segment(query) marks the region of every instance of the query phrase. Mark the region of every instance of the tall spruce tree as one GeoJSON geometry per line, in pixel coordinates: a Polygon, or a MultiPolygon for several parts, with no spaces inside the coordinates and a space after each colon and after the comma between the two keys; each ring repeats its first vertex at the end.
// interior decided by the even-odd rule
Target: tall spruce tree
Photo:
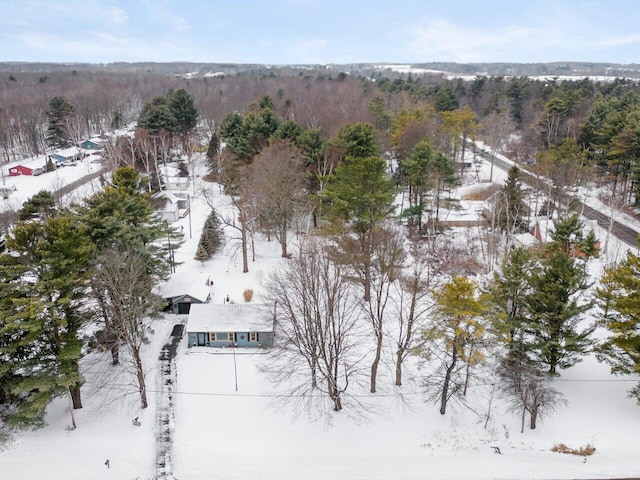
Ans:
{"type": "Polygon", "coordinates": [[[529,276],[530,292],[526,295],[525,300],[529,321],[528,327],[531,337],[528,349],[536,360],[547,366],[549,374],[556,374],[557,370],[567,368],[580,361],[582,356],[587,352],[593,343],[590,336],[596,326],[591,326],[581,330],[577,330],[582,314],[591,308],[593,302],[585,296],[590,285],[585,263],[594,255],[595,249],[590,247],[595,240],[593,234],[587,235],[588,241],[583,240],[582,225],[577,216],[573,216],[554,223],[555,231],[552,235],[552,241],[547,247],[529,276]]]}
{"type": "MultiPolygon", "coordinates": [[[[178,233],[152,214],[153,210],[147,194],[141,191],[139,172],[131,167],[122,167],[114,172],[111,185],[87,199],[80,212],[83,222],[87,227],[88,234],[98,253],[102,253],[113,247],[121,247],[146,258],[147,274],[153,278],[164,278],[169,272],[172,260],[171,251],[167,252],[158,243],[165,238],[168,244],[172,243],[175,248],[178,244],[178,233]]],[[[113,365],[120,363],[118,349],[120,336],[115,332],[111,334],[110,329],[116,326],[111,320],[106,305],[105,291],[92,284],[92,293],[97,305],[96,317],[104,324],[104,346],[111,349],[113,365]]],[[[100,268],[99,259],[94,264],[94,268],[100,268]]]]}
{"type": "Polygon", "coordinates": [[[47,144],[52,147],[63,147],[71,144],[71,139],[65,128],[65,121],[73,114],[74,109],[70,102],[63,96],[54,96],[49,102],[47,112],[49,119],[47,130],[47,144]]]}
{"type": "Polygon", "coordinates": [[[523,248],[517,248],[512,251],[503,264],[499,272],[495,272],[493,280],[487,291],[492,306],[491,313],[492,327],[495,335],[506,347],[509,355],[522,355],[526,336],[528,322],[525,299],[530,291],[529,280],[529,272],[534,263],[531,252],[523,248]]]}
{"type": "Polygon", "coordinates": [[[175,120],[175,131],[181,136],[185,136],[191,132],[196,126],[198,118],[198,111],[195,105],[193,97],[184,89],[179,89],[167,94],[169,108],[175,120]]]}
{"type": "Polygon", "coordinates": [[[507,179],[504,185],[496,197],[496,201],[494,207],[497,227],[503,232],[514,233],[525,227],[525,222],[524,218],[525,212],[525,205],[523,201],[523,194],[520,179],[521,170],[515,165],[509,169],[507,179]]]}
{"type": "Polygon", "coordinates": [[[80,392],[81,379],[78,364],[81,354],[82,342],[79,337],[84,320],[83,308],[89,262],[93,249],[83,225],[71,216],[51,217],[44,222],[31,221],[17,224],[7,239],[7,252],[0,256],[0,274],[5,280],[2,285],[4,307],[0,313],[0,355],[4,366],[1,370],[9,373],[8,389],[16,403],[10,421],[19,425],[43,425],[45,407],[54,396],[69,394],[75,408],[82,408],[80,392]]]}
{"type": "Polygon", "coordinates": [[[202,262],[211,258],[220,248],[223,242],[224,236],[220,220],[217,211],[212,211],[207,218],[204,225],[197,249],[195,259],[202,262]]]}

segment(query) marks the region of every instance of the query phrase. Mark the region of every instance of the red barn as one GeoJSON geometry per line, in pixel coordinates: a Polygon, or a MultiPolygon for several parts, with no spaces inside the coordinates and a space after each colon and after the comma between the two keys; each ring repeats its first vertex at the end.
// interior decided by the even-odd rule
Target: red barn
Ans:
{"type": "Polygon", "coordinates": [[[19,165],[9,168],[9,175],[12,176],[28,175],[32,175],[33,171],[34,170],[30,168],[22,165],[19,165]]]}
{"type": "Polygon", "coordinates": [[[22,165],[17,165],[9,168],[9,176],[31,175],[36,176],[41,174],[46,171],[46,167],[42,167],[32,168],[22,165]]]}

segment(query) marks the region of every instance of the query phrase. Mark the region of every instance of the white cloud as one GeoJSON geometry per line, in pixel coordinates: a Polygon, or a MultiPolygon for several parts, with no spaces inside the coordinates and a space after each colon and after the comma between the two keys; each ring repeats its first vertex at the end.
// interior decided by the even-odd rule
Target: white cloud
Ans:
{"type": "Polygon", "coordinates": [[[190,23],[185,19],[181,17],[177,16],[172,16],[171,21],[174,30],[181,33],[185,33],[189,31],[191,27],[190,23]]]}
{"type": "Polygon", "coordinates": [[[115,23],[120,24],[126,23],[128,21],[128,17],[127,13],[123,10],[114,6],[113,8],[108,8],[105,12],[105,16],[109,18],[111,22],[115,23]]]}
{"type": "Polygon", "coordinates": [[[608,51],[609,61],[614,61],[621,47],[632,46],[640,43],[640,34],[633,31],[621,33],[613,33],[604,26],[601,30],[592,28],[582,19],[575,17],[575,12],[571,12],[572,17],[562,10],[549,11],[549,17],[531,16],[521,22],[489,27],[481,24],[471,25],[456,23],[448,19],[428,19],[406,28],[401,35],[405,37],[406,50],[397,52],[398,56],[408,61],[494,62],[499,61],[540,62],[572,59],[577,60],[596,61],[595,52],[608,51]]]}
{"type": "MultiPolygon", "coordinates": [[[[403,52],[414,58],[420,58],[432,60],[446,60],[462,62],[471,62],[485,59],[487,50],[494,50],[510,44],[509,34],[498,32],[487,32],[474,27],[466,27],[454,24],[448,20],[443,19],[429,20],[424,24],[411,27],[407,31],[410,37],[409,46],[410,52],[403,52]]],[[[518,36],[527,35],[527,32],[519,32],[518,36]]]]}
{"type": "Polygon", "coordinates": [[[191,30],[191,24],[187,19],[173,11],[166,0],[157,0],[153,1],[149,0],[142,0],[148,14],[147,19],[153,19],[158,22],[165,25],[174,31],[180,33],[185,33],[191,30]]]}

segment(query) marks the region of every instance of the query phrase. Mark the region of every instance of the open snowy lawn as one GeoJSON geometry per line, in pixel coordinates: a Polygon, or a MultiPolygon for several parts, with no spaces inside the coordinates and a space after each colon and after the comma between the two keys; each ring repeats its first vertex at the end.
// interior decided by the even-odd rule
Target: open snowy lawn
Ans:
{"type": "Polygon", "coordinates": [[[489,429],[483,429],[483,419],[467,410],[453,409],[444,416],[440,416],[435,405],[423,403],[421,395],[405,396],[412,408],[405,408],[397,398],[383,397],[374,401],[383,414],[369,416],[369,422],[355,422],[344,413],[331,414],[333,425],[294,417],[291,410],[279,410],[270,395],[273,390],[256,367],[268,357],[238,349],[236,356],[238,388],[235,392],[234,358],[230,351],[199,348],[188,349],[183,340],[178,356],[178,389],[174,459],[175,478],[266,479],[314,479],[337,478],[353,479],[496,478],[596,478],[610,476],[630,476],[638,473],[640,410],[624,393],[630,383],[603,381],[611,379],[606,368],[589,359],[563,376],[557,384],[569,403],[567,407],[543,420],[536,431],[527,430],[520,435],[518,417],[505,412],[499,401],[495,403],[489,429]],[[549,452],[554,444],[562,442],[571,447],[580,447],[590,443],[598,449],[584,464],[583,458],[549,452]],[[503,455],[496,455],[491,446],[500,446],[503,455]]]}

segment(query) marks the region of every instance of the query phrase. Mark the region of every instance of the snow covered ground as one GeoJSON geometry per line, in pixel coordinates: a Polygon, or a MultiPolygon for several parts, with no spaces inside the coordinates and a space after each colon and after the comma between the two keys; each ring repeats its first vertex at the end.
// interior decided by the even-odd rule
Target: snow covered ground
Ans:
{"type": "MultiPolygon", "coordinates": [[[[188,350],[185,337],[178,348],[172,464],[175,479],[272,479],[285,480],[338,478],[351,480],[394,479],[558,479],[627,477],[640,475],[637,453],[640,449],[640,407],[625,395],[634,382],[611,376],[607,367],[598,363],[592,355],[554,381],[567,400],[567,406],[542,419],[537,429],[520,432],[520,417],[507,411],[501,400],[495,399],[488,428],[484,428],[490,386],[476,393],[471,409],[453,404],[445,416],[439,415],[437,407],[424,401],[424,394],[418,386],[422,372],[409,367],[405,385],[399,390],[391,387],[389,364],[381,368],[381,393],[372,398],[364,392],[352,391],[374,407],[364,420],[355,420],[346,413],[326,413],[331,420],[310,421],[303,416],[296,416],[273,396],[278,390],[265,379],[258,368],[269,356],[247,350],[228,351],[196,347],[188,350]],[[585,463],[582,457],[553,453],[549,450],[560,442],[576,448],[592,443],[597,450],[585,463]],[[496,445],[503,454],[493,453],[496,445]]],[[[83,388],[84,409],[75,411],[78,428],[72,431],[67,399],[56,399],[47,411],[47,427],[34,431],[16,432],[8,443],[0,447],[0,480],[69,479],[151,479],[155,477],[156,397],[154,389],[160,366],[158,357],[175,323],[185,322],[185,316],[167,315],[155,323],[154,334],[144,351],[150,389],[149,408],[140,411],[137,396],[123,385],[114,384],[107,390],[99,389],[102,367],[92,355],[83,363],[87,382],[83,388]],[[132,426],[131,419],[139,416],[142,426],[132,426]]],[[[240,303],[244,289],[252,288],[259,303],[265,276],[281,262],[277,243],[256,239],[256,261],[249,264],[250,272],[243,275],[241,261],[230,242],[222,253],[204,264],[193,259],[208,207],[197,189],[190,216],[180,220],[186,239],[176,254],[177,272],[207,272],[214,281],[212,302],[221,302],[226,295],[240,303]]],[[[228,201],[219,193],[215,203],[224,211],[228,201]]]]}

